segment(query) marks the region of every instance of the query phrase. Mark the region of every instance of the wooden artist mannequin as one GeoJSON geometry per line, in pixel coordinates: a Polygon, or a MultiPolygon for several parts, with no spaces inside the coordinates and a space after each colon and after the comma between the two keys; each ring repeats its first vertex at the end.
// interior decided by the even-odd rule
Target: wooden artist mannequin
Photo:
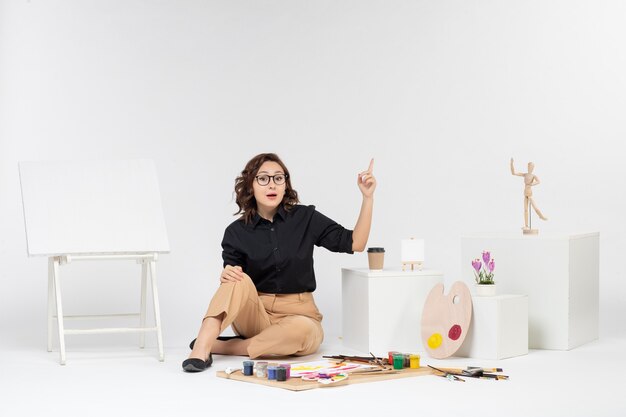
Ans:
{"type": "Polygon", "coordinates": [[[537,234],[537,229],[531,229],[529,223],[529,206],[532,206],[539,218],[543,220],[548,220],[541,212],[536,205],[532,197],[532,187],[541,183],[539,179],[533,172],[534,170],[534,162],[528,162],[528,172],[524,173],[519,173],[515,171],[513,158],[510,159],[510,167],[512,175],[523,177],[525,186],[524,191],[524,226],[522,229],[525,234],[537,234]]]}

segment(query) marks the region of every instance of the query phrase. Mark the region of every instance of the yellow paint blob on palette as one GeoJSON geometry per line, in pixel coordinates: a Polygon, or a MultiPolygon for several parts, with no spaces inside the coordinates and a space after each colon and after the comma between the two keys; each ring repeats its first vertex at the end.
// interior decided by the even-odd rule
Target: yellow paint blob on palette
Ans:
{"type": "Polygon", "coordinates": [[[428,346],[432,349],[436,349],[440,346],[442,342],[442,338],[441,334],[437,333],[433,333],[428,339],[428,346]]]}
{"type": "Polygon", "coordinates": [[[472,302],[469,288],[463,282],[457,281],[452,286],[448,294],[444,295],[444,285],[440,283],[435,285],[430,292],[424,305],[421,326],[421,335],[426,350],[431,357],[438,359],[446,358],[453,355],[462,345],[470,325],[472,312],[472,302]]]}

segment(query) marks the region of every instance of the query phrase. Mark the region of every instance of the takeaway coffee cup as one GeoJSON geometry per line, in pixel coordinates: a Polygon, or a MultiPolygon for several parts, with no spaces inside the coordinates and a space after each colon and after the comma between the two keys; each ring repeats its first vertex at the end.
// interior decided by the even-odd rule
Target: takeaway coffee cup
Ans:
{"type": "Polygon", "coordinates": [[[369,247],[367,253],[368,251],[368,261],[370,270],[382,270],[384,262],[384,256],[385,250],[381,247],[369,247]]]}

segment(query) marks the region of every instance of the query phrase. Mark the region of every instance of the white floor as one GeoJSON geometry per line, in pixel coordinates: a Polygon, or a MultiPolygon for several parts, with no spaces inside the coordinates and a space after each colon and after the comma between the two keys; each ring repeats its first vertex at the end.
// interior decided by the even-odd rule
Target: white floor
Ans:
{"type": "MultiPolygon", "coordinates": [[[[207,416],[252,413],[270,416],[277,415],[368,415],[451,416],[466,415],[501,416],[626,416],[626,337],[613,339],[604,338],[569,351],[532,351],[526,356],[497,361],[485,361],[463,358],[437,361],[422,357],[422,365],[464,367],[469,365],[500,367],[510,376],[510,381],[468,380],[464,384],[432,376],[410,378],[296,392],[218,378],[214,373],[229,366],[239,367],[244,358],[215,356],[214,366],[204,373],[190,374],[182,372],[180,364],[189,351],[185,348],[166,348],[166,362],[157,362],[155,349],[138,350],[130,346],[121,348],[73,348],[70,338],[67,344],[67,365],[59,366],[58,352],[46,353],[45,346],[19,351],[4,351],[0,356],[0,416],[99,416],[103,415],[172,416],[207,416]]],[[[327,355],[361,353],[342,347],[339,338],[328,338],[319,354],[304,359],[311,359],[327,355]]]]}

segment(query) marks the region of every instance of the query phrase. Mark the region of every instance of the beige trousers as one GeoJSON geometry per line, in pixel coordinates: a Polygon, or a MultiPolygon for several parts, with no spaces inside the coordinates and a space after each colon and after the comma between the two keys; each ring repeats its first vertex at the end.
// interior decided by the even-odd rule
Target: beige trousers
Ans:
{"type": "Polygon", "coordinates": [[[212,299],[205,317],[216,317],[224,313],[224,316],[220,333],[230,325],[236,333],[251,340],[247,351],[251,358],[270,355],[308,355],[317,351],[323,340],[323,330],[321,325],[322,315],[315,304],[312,293],[286,294],[274,294],[258,293],[254,284],[248,275],[244,274],[244,279],[238,282],[222,283],[212,299]]]}

